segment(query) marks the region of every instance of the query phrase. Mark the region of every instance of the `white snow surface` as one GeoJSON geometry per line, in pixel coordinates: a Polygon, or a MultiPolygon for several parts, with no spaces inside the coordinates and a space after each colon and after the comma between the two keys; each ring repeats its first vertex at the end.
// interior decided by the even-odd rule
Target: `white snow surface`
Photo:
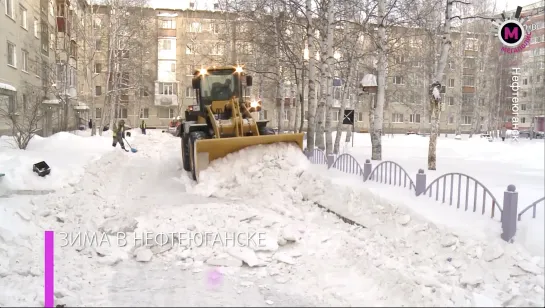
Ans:
{"type": "MultiPolygon", "coordinates": [[[[423,217],[390,202],[386,202],[366,188],[339,182],[324,175],[311,165],[296,147],[284,144],[248,148],[211,163],[210,168],[202,173],[200,184],[194,183],[180,167],[179,138],[148,129],[148,135],[136,135],[130,144],[138,148],[138,154],[112,150],[110,142],[104,142],[105,151],[99,159],[79,162],[84,171],[80,179],[47,195],[0,197],[0,306],[43,306],[43,230],[57,231],[55,246],[55,304],[72,306],[283,306],[543,306],[543,259],[530,256],[516,246],[506,244],[497,238],[474,238],[447,228],[438,228],[423,217]],[[128,239],[147,231],[155,234],[186,231],[203,232],[259,230],[267,234],[265,242],[245,248],[221,247],[217,245],[184,247],[175,241],[172,245],[140,247],[131,241],[124,247],[117,246],[115,237],[110,236],[110,245],[63,246],[59,232],[99,232],[128,232],[128,239]],[[222,264],[223,282],[214,288],[205,282],[211,264],[222,264]],[[318,208],[315,201],[362,224],[367,228],[350,225],[318,208]]],[[[74,155],[86,152],[95,137],[82,138],[81,143],[67,143],[65,151],[74,155]]]]}
{"type": "Polygon", "coordinates": [[[0,88],[5,89],[11,91],[16,91],[16,88],[13,86],[9,84],[3,83],[0,82],[0,88]]]}

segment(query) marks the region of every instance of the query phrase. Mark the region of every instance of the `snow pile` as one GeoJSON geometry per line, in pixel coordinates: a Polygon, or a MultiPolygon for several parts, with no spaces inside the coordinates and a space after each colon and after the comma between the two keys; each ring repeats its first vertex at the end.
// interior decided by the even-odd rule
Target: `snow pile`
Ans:
{"type": "Polygon", "coordinates": [[[4,137],[0,141],[2,145],[0,153],[0,172],[6,174],[0,181],[1,190],[55,190],[78,182],[83,175],[85,165],[99,158],[106,153],[112,151],[111,140],[106,137],[82,137],[69,133],[61,132],[47,138],[33,137],[26,150],[20,150],[13,147],[13,140],[4,137]],[[44,160],[51,168],[51,174],[45,177],[38,176],[32,169],[34,164],[44,160]]]}
{"type": "MultiPolygon", "coordinates": [[[[331,272],[330,258],[333,253],[344,268],[358,268],[359,273],[346,276],[344,283],[340,282],[345,294],[349,284],[360,290],[368,290],[361,295],[366,304],[445,306],[518,305],[543,306],[543,259],[531,257],[502,241],[497,237],[481,240],[447,229],[440,229],[414,213],[383,200],[367,189],[337,184],[317,173],[311,171],[305,157],[297,148],[286,145],[274,145],[249,148],[212,163],[211,168],[203,172],[200,183],[195,186],[195,191],[206,196],[225,198],[258,208],[262,207],[279,215],[274,219],[281,227],[289,219],[304,231],[295,245],[317,253],[299,258],[297,263],[305,262],[305,266],[331,272]],[[351,228],[346,231],[332,234],[335,243],[345,242],[334,250],[320,247],[326,239],[317,240],[319,227],[314,222],[316,209],[315,202],[356,222],[366,228],[351,228]]],[[[310,279],[303,269],[298,270],[291,268],[291,272],[301,275],[304,286],[307,279],[325,290],[331,284],[319,277],[310,279]]],[[[283,241],[272,223],[256,223],[262,226],[266,224],[271,236],[278,236],[278,243],[283,241]]],[[[355,295],[346,301],[357,300],[355,295]]]]}

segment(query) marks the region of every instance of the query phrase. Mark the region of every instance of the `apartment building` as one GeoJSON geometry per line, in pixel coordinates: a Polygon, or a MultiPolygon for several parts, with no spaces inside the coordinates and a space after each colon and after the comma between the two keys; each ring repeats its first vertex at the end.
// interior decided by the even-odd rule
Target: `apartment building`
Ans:
{"type": "MultiPolygon", "coordinates": [[[[52,43],[55,38],[55,17],[54,2],[46,0],[3,0],[2,5],[3,14],[0,14],[0,48],[3,52],[0,58],[0,102],[2,110],[0,120],[0,134],[12,134],[9,116],[20,117],[22,112],[31,104],[35,104],[37,100],[42,101],[45,96],[50,80],[50,68],[55,66],[55,55],[52,43]]],[[[53,117],[52,112],[47,108],[49,119],[53,117]]]]}
{"type": "Polygon", "coordinates": [[[85,44],[87,50],[82,53],[82,64],[81,74],[86,76],[79,86],[81,92],[85,94],[85,103],[90,109],[89,117],[95,119],[96,125],[104,126],[123,118],[128,126],[137,127],[142,119],[150,120],[149,126],[156,125],[157,113],[154,102],[154,94],[153,90],[157,74],[157,18],[152,8],[135,7],[115,10],[105,6],[91,6],[89,10],[89,25],[87,29],[85,44]]]}
{"type": "Polygon", "coordinates": [[[531,31],[532,38],[530,44],[523,53],[521,60],[521,73],[522,75],[520,104],[519,117],[520,122],[518,126],[520,130],[532,130],[543,131],[543,127],[539,128],[537,124],[541,121],[542,123],[545,113],[545,106],[542,99],[545,95],[545,5],[545,1],[541,1],[531,5],[527,6],[523,8],[523,17],[526,13],[529,17],[526,23],[527,30],[531,31]]]}

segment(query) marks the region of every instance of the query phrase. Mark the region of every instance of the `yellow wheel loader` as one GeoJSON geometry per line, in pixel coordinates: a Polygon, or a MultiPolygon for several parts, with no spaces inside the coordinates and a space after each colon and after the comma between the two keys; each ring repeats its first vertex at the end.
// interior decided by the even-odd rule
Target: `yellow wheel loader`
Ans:
{"type": "Polygon", "coordinates": [[[191,171],[193,179],[198,181],[200,171],[206,169],[211,161],[218,159],[249,146],[286,142],[295,143],[303,150],[303,134],[275,134],[274,130],[266,126],[268,121],[255,119],[253,115],[260,111],[262,103],[258,101],[248,101],[244,99],[253,82],[251,76],[246,75],[242,67],[212,67],[195,71],[192,81],[192,86],[196,95],[196,104],[188,107],[185,113],[185,118],[179,127],[178,134],[181,138],[183,166],[186,171],[191,171]]]}

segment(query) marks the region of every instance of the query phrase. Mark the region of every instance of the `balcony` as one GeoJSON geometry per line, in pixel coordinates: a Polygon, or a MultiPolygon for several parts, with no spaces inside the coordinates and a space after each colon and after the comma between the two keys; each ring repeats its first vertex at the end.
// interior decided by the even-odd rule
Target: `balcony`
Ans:
{"type": "Polygon", "coordinates": [[[155,106],[161,106],[165,107],[176,106],[178,105],[178,96],[176,95],[159,94],[155,94],[155,106]]]}

